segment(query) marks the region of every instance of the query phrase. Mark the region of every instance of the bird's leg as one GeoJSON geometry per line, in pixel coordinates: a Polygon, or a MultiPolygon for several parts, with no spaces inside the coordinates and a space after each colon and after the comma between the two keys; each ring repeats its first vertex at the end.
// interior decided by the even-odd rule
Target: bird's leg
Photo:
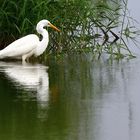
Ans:
{"type": "Polygon", "coordinates": [[[23,55],[22,58],[22,63],[25,64],[26,63],[26,59],[27,55],[23,55]]]}
{"type": "Polygon", "coordinates": [[[33,53],[33,51],[30,52],[22,56],[22,62],[24,63],[29,62],[30,55],[31,57],[33,53]]]}
{"type": "Polygon", "coordinates": [[[29,57],[26,57],[26,62],[29,63],[29,57]]]}
{"type": "Polygon", "coordinates": [[[29,58],[33,55],[34,50],[33,50],[27,54],[26,55],[26,62],[29,62],[29,58]]]}

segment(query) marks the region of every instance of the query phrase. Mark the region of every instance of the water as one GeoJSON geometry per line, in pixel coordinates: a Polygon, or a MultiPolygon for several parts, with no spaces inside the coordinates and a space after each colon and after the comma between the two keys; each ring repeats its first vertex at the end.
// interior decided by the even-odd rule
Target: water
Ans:
{"type": "Polygon", "coordinates": [[[10,63],[12,62],[1,62],[0,65],[0,113],[0,138],[3,140],[45,140],[43,139],[52,140],[60,140],[58,139],[69,140],[73,139],[76,140],[118,140],[137,140],[140,136],[139,132],[140,128],[140,102],[139,104],[140,96],[139,92],[140,88],[139,86],[140,80],[139,76],[140,74],[140,63],[139,59],[134,59],[129,61],[123,60],[124,61],[110,63],[110,61],[106,60],[94,61],[88,54],[88,56],[84,54],[73,57],[74,56],[67,56],[59,60],[50,59],[47,66],[39,64],[33,64],[23,65],[18,62],[10,63]]]}
{"type": "MultiPolygon", "coordinates": [[[[94,60],[89,54],[82,54],[78,55],[71,55],[65,56],[59,59],[51,58],[44,64],[25,64],[23,65],[19,62],[0,62],[0,140],[45,140],[43,139],[51,140],[138,140],[140,136],[139,129],[140,131],[140,85],[139,87],[140,79],[140,60],[139,55],[136,59],[128,60],[114,61],[112,62],[106,59],[94,60]]],[[[129,4],[129,8],[134,10],[137,5],[130,0],[129,4]]],[[[140,21],[139,13],[137,7],[134,16],[140,21]]],[[[139,48],[136,53],[139,54],[139,48]]]]}

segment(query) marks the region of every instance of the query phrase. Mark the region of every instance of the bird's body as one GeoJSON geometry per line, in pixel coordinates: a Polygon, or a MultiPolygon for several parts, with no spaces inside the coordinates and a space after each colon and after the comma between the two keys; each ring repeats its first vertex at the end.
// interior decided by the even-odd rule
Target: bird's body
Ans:
{"type": "Polygon", "coordinates": [[[22,59],[22,61],[24,61],[33,55],[38,56],[40,55],[44,52],[48,45],[49,39],[48,31],[43,27],[47,26],[51,27],[58,31],[60,30],[58,29],[47,20],[41,20],[37,25],[36,29],[38,33],[42,35],[42,40],[40,41],[38,36],[34,34],[31,34],[21,38],[15,41],[2,50],[0,52],[0,59],[9,58],[22,59]]]}
{"type": "Polygon", "coordinates": [[[20,59],[21,57],[21,60],[24,55],[30,55],[29,57],[34,54],[35,49],[38,45],[39,47],[39,40],[37,36],[33,34],[29,35],[28,35],[19,39],[15,41],[9,45],[4,49],[0,51],[0,59],[7,58],[16,58],[20,59]]]}

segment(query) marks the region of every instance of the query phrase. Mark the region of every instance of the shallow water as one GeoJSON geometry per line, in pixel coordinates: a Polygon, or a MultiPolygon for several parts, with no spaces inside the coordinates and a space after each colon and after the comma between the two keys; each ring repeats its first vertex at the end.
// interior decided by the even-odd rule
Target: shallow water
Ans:
{"type": "MultiPolygon", "coordinates": [[[[19,62],[0,62],[0,140],[45,140],[43,139],[51,140],[138,140],[140,136],[139,129],[140,131],[140,85],[139,87],[140,79],[140,60],[139,55],[136,59],[128,60],[114,61],[112,62],[106,59],[94,60],[89,54],[83,54],[79,55],[69,55],[59,59],[51,58],[44,64],[23,64],[19,62]]],[[[129,7],[139,22],[140,19],[137,6],[139,2],[133,2],[130,0],[129,7]]],[[[140,54],[139,48],[135,53],[140,54]]]]}

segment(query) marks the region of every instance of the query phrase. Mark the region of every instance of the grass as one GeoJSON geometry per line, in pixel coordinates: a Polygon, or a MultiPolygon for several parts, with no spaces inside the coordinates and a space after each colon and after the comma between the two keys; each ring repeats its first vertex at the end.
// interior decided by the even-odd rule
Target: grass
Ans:
{"type": "Polygon", "coordinates": [[[139,33],[135,27],[132,23],[134,21],[129,14],[127,7],[128,0],[121,1],[105,0],[98,1],[86,0],[59,0],[61,1],[53,0],[20,0],[22,1],[14,0],[5,0],[0,2],[1,7],[0,12],[1,21],[0,22],[0,37],[1,49],[14,40],[20,37],[30,33],[36,33],[35,28],[37,22],[42,19],[48,19],[60,28],[62,32],[59,34],[53,31],[49,30],[50,34],[50,41],[48,49],[44,55],[43,58],[47,57],[48,52],[52,54],[58,54],[74,52],[93,52],[93,55],[100,58],[103,53],[106,53],[113,58],[123,58],[126,56],[133,56],[127,42],[131,40],[136,41],[136,37],[139,33]]]}

